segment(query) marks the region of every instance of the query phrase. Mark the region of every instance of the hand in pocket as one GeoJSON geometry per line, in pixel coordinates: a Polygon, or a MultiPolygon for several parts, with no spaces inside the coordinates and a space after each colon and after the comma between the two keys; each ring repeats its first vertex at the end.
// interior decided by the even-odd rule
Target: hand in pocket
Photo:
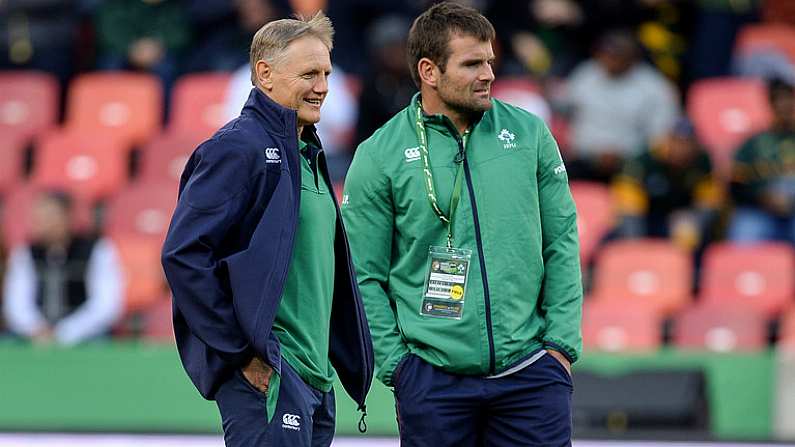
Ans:
{"type": "Polygon", "coordinates": [[[258,357],[254,356],[242,369],[241,371],[245,379],[256,389],[263,393],[267,393],[271,377],[273,373],[273,369],[258,357]]]}

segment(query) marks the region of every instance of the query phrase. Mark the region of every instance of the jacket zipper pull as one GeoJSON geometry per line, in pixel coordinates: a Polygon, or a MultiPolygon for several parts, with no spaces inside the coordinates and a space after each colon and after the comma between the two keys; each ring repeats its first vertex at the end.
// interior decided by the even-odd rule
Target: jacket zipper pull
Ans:
{"type": "Polygon", "coordinates": [[[361,418],[360,419],[358,423],[358,429],[360,433],[365,433],[367,430],[367,425],[365,419],[367,415],[366,409],[366,405],[362,404],[359,408],[358,410],[362,412],[361,418]]]}
{"type": "Polygon", "coordinates": [[[455,164],[461,163],[463,162],[466,156],[465,150],[462,139],[457,139],[458,143],[459,149],[454,159],[455,164]]]}

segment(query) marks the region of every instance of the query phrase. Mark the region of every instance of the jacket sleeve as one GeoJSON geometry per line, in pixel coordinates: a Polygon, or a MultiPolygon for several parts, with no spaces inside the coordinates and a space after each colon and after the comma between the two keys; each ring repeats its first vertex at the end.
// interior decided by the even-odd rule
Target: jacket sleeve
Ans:
{"type": "Polygon", "coordinates": [[[579,256],[579,248],[576,210],[569,187],[564,164],[557,145],[547,127],[543,125],[539,137],[538,183],[542,233],[542,252],[545,272],[543,280],[541,308],[546,318],[546,331],[543,339],[545,347],[559,351],[573,363],[579,356],[582,348],[581,319],[583,294],[579,256]]]}
{"type": "Polygon", "coordinates": [[[387,295],[389,271],[391,264],[392,240],[394,224],[393,207],[389,190],[389,180],[372,158],[365,147],[359,146],[346,178],[342,210],[343,216],[348,233],[354,264],[367,315],[374,347],[377,378],[388,386],[392,386],[392,375],[398,363],[409,351],[402,339],[398,328],[394,301],[387,295]]]}
{"type": "Polygon", "coordinates": [[[183,315],[190,331],[204,343],[231,364],[239,365],[246,361],[252,354],[249,342],[240,327],[235,314],[230,288],[221,280],[219,252],[231,226],[238,221],[246,209],[250,164],[241,150],[229,150],[217,144],[206,143],[197,149],[189,162],[183,175],[181,192],[164,245],[162,255],[163,268],[171,288],[175,305],[183,315]]]}

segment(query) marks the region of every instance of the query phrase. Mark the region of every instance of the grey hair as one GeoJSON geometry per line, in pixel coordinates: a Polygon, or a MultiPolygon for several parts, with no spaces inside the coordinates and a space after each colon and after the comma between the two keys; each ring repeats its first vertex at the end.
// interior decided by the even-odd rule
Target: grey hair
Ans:
{"type": "Polygon", "coordinates": [[[333,41],[334,29],[331,21],[322,11],[318,11],[311,19],[297,14],[295,19],[283,19],[269,22],[260,28],[256,33],[253,38],[250,50],[250,60],[251,80],[253,85],[257,85],[255,68],[257,61],[262,60],[271,65],[278,63],[290,43],[304,36],[309,35],[317,38],[331,51],[333,47],[333,41]]]}

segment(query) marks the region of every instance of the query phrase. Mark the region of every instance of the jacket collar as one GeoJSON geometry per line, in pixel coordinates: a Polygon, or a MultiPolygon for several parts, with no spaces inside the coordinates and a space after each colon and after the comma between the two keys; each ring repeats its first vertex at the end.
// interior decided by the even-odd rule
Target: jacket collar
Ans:
{"type": "MultiPolygon", "coordinates": [[[[451,135],[458,135],[458,130],[450,119],[446,116],[442,114],[436,114],[430,115],[423,112],[423,121],[428,128],[432,128],[451,135]]],[[[418,105],[421,100],[421,95],[418,91],[412,98],[409,108],[409,115],[413,123],[416,118],[416,114],[418,109],[418,105]]],[[[479,115],[470,129],[471,132],[479,124],[490,114],[490,110],[479,115]]],[[[492,98],[492,103],[495,101],[492,98]]]]}
{"type": "Polygon", "coordinates": [[[255,113],[264,119],[267,130],[280,136],[285,137],[289,135],[289,129],[292,129],[293,135],[297,126],[297,113],[293,110],[280,105],[271,99],[259,89],[255,87],[253,87],[247,101],[243,108],[243,113],[255,113]]]}

